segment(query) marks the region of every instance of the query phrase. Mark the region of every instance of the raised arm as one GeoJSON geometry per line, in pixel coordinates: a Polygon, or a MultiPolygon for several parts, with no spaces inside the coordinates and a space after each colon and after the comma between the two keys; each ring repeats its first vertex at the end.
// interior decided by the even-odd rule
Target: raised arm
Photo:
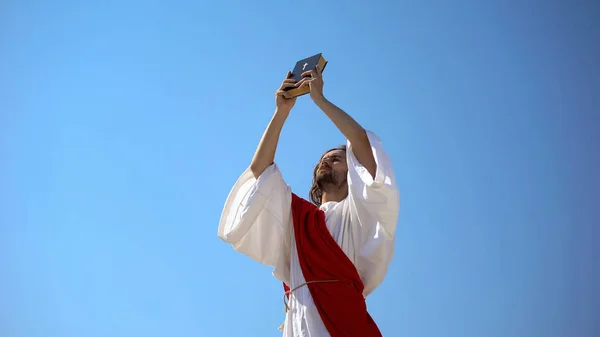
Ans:
{"type": "Polygon", "coordinates": [[[330,119],[351,144],[354,153],[357,159],[367,170],[374,179],[377,166],[369,139],[365,129],[348,114],[324,97],[323,90],[323,81],[321,72],[318,66],[315,70],[309,71],[303,74],[304,79],[299,82],[299,86],[310,85],[310,95],[315,103],[330,119]]]}
{"type": "Polygon", "coordinates": [[[273,164],[276,151],[281,131],[286,120],[291,110],[295,103],[296,98],[290,98],[284,88],[293,87],[298,84],[295,80],[291,79],[291,72],[288,73],[280,88],[276,92],[276,109],[259,143],[251,163],[250,168],[255,178],[259,177],[267,167],[273,164]]]}
{"type": "Polygon", "coordinates": [[[295,80],[290,79],[290,72],[276,93],[276,110],[261,139],[250,165],[240,176],[231,190],[227,198],[219,221],[218,236],[224,241],[232,245],[235,250],[263,264],[275,267],[273,274],[280,280],[289,284],[290,280],[291,212],[291,202],[292,196],[291,189],[286,183],[274,160],[275,153],[282,128],[295,102],[283,89],[298,84],[295,80]]]}

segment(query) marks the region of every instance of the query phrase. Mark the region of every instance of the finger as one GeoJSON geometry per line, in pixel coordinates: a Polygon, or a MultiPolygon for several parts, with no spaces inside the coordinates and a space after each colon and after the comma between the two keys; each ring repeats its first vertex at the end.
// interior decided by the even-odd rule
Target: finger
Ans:
{"type": "Polygon", "coordinates": [[[321,69],[319,65],[316,65],[315,70],[315,71],[317,75],[317,76],[321,76],[321,73],[322,75],[321,69]]]}
{"type": "Polygon", "coordinates": [[[310,77],[315,78],[319,77],[319,73],[315,70],[313,70],[315,69],[303,72],[301,76],[304,77],[310,77]]]}
{"type": "Polygon", "coordinates": [[[305,77],[296,83],[295,84],[296,87],[300,87],[300,86],[304,85],[304,83],[312,81],[312,78],[308,77],[305,77]]]}
{"type": "Polygon", "coordinates": [[[280,89],[286,88],[293,87],[298,81],[294,79],[287,79],[283,81],[279,88],[280,89]]]}
{"type": "Polygon", "coordinates": [[[311,83],[313,79],[306,78],[302,80],[297,84],[295,85],[299,88],[303,88],[307,86],[311,87],[310,86],[310,82],[311,83]]]}
{"type": "Polygon", "coordinates": [[[288,72],[286,78],[286,79],[290,79],[292,76],[292,72],[288,70],[288,72]]]}
{"type": "Polygon", "coordinates": [[[310,71],[306,71],[301,74],[301,77],[310,77],[312,75],[312,71],[308,70],[310,71]]]}
{"type": "Polygon", "coordinates": [[[278,90],[276,93],[276,96],[280,96],[284,98],[288,99],[292,98],[290,93],[286,91],[282,90],[278,90]]]}
{"type": "Polygon", "coordinates": [[[319,70],[318,71],[318,66],[316,66],[311,72],[312,75],[311,76],[315,78],[316,78],[320,77],[320,73],[321,74],[319,70]]]}
{"type": "Polygon", "coordinates": [[[293,82],[286,82],[282,83],[282,84],[280,88],[281,89],[294,87],[298,84],[295,81],[293,82]]]}

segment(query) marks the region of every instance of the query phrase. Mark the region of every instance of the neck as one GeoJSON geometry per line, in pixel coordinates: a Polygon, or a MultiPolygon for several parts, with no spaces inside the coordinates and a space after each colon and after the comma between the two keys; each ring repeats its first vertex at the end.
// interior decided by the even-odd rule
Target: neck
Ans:
{"type": "Polygon", "coordinates": [[[321,202],[322,204],[328,202],[332,201],[337,202],[341,201],[347,197],[348,193],[348,188],[346,184],[342,185],[344,186],[339,187],[331,185],[325,186],[322,193],[321,202]]]}

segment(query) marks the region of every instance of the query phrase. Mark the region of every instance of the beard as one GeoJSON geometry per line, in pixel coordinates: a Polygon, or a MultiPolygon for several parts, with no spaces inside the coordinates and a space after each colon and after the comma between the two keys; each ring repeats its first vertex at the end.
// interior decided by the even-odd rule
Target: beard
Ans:
{"type": "Polygon", "coordinates": [[[342,187],[347,181],[347,177],[345,172],[339,172],[331,170],[326,171],[318,173],[316,181],[320,189],[325,191],[331,188],[338,189],[342,187]]]}

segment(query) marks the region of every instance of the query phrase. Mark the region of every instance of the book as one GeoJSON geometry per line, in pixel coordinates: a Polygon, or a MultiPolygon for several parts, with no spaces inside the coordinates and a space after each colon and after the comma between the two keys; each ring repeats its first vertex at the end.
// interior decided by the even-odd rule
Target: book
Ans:
{"type": "MultiPolygon", "coordinates": [[[[304,72],[314,70],[316,67],[318,65],[322,73],[323,72],[328,62],[321,53],[315,55],[305,58],[297,62],[292,72],[291,78],[297,81],[302,80],[302,75],[304,72]]],[[[293,97],[296,97],[304,95],[310,92],[310,87],[307,85],[301,88],[288,88],[284,89],[293,97]]]]}

